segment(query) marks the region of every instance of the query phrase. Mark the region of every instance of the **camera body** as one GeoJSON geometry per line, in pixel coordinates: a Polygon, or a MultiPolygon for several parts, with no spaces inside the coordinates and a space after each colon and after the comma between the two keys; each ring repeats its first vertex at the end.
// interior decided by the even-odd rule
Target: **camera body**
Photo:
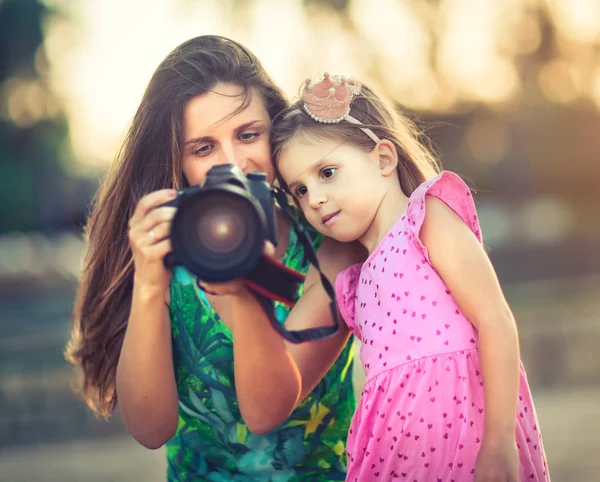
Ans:
{"type": "Polygon", "coordinates": [[[250,173],[246,175],[234,164],[223,164],[212,167],[208,172],[202,184],[182,189],[174,200],[164,205],[177,207],[171,227],[172,252],[167,255],[165,262],[167,266],[183,265],[200,279],[207,282],[224,282],[245,276],[255,268],[261,259],[265,240],[277,245],[277,228],[275,204],[273,193],[264,173],[250,173]]]}
{"type": "Polygon", "coordinates": [[[334,288],[321,270],[309,235],[296,218],[294,211],[288,203],[285,193],[268,185],[265,173],[250,173],[246,175],[232,163],[211,167],[202,184],[182,189],[174,200],[163,205],[177,207],[171,226],[170,235],[172,250],[165,258],[165,264],[169,267],[180,265],[185,267],[201,281],[219,283],[242,277],[247,286],[254,294],[266,313],[273,328],[284,338],[293,343],[326,338],[336,333],[339,327],[334,288]],[[266,239],[277,245],[277,230],[275,200],[289,218],[303,248],[305,257],[319,272],[323,286],[331,301],[330,306],[334,326],[314,327],[301,330],[289,330],[277,319],[273,302],[278,301],[291,307],[295,303],[300,287],[306,278],[304,274],[287,267],[283,263],[262,255],[266,239]]]}

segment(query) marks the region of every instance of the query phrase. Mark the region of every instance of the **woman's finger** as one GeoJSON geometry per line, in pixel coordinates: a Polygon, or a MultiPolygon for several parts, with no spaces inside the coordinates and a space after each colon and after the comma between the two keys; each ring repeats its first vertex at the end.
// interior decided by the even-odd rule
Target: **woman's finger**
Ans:
{"type": "Polygon", "coordinates": [[[147,231],[142,233],[143,245],[150,246],[158,243],[170,237],[170,230],[171,224],[170,220],[167,220],[154,225],[154,226],[147,231]]]}
{"type": "Polygon", "coordinates": [[[139,247],[152,245],[164,239],[170,235],[170,228],[173,216],[176,208],[156,208],[161,211],[158,213],[151,213],[143,220],[136,225],[130,228],[129,233],[129,238],[132,245],[139,247]]]}
{"type": "Polygon", "coordinates": [[[143,196],[138,203],[130,220],[130,229],[136,225],[146,217],[148,213],[161,205],[173,200],[177,195],[177,191],[172,189],[162,189],[143,196]]]}
{"type": "Polygon", "coordinates": [[[166,238],[152,245],[147,247],[146,255],[148,260],[163,260],[166,255],[172,251],[172,245],[170,239],[166,238]]]}
{"type": "Polygon", "coordinates": [[[275,255],[275,247],[269,240],[265,241],[263,251],[263,255],[270,257],[274,257],[275,255]]]}
{"type": "Polygon", "coordinates": [[[132,231],[147,232],[154,228],[159,224],[165,222],[170,222],[173,218],[176,212],[176,208],[172,207],[158,207],[147,213],[147,215],[136,223],[132,223],[130,228],[132,231]]]}

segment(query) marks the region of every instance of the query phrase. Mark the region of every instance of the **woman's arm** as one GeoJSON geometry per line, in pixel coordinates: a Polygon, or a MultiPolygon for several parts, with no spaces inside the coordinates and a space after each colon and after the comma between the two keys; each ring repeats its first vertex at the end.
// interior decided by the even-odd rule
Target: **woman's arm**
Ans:
{"type": "MultiPolygon", "coordinates": [[[[233,297],[233,321],[235,382],[240,409],[245,422],[252,432],[261,434],[269,432],[284,422],[295,408],[323,377],[339,355],[351,334],[339,315],[340,329],[336,334],[323,340],[298,344],[288,343],[273,328],[257,300],[247,290],[243,290],[233,297]]],[[[329,326],[333,323],[329,306],[330,301],[321,284],[317,271],[311,266],[307,275],[304,293],[291,311],[286,321],[286,328],[292,330],[323,326],[329,326]]],[[[321,268],[332,283],[338,272],[350,265],[364,260],[365,253],[361,246],[338,243],[326,238],[317,252],[321,268]]]]}
{"type": "Polygon", "coordinates": [[[171,220],[174,212],[173,208],[156,208],[173,197],[173,191],[163,190],[144,196],[131,219],[129,236],[135,265],[134,284],[130,314],[118,364],[116,385],[119,406],[128,430],[138,442],[148,448],[155,449],[160,447],[174,435],[178,421],[178,398],[172,356],[171,324],[167,306],[170,273],[163,264],[163,258],[171,249],[168,233],[171,220]]]}
{"type": "Polygon", "coordinates": [[[131,311],[117,370],[117,390],[119,407],[129,432],[139,443],[150,449],[159,448],[174,435],[178,420],[178,398],[172,358],[171,325],[164,292],[154,291],[135,285],[131,311]]]}
{"type": "Polygon", "coordinates": [[[421,232],[421,240],[428,250],[431,262],[450,290],[458,306],[477,329],[479,340],[479,355],[484,386],[485,404],[485,414],[483,446],[493,448],[497,446],[514,446],[516,424],[519,376],[519,348],[517,330],[513,316],[504,296],[492,265],[482,246],[467,225],[443,202],[431,196],[426,196],[427,212],[421,232]]]}

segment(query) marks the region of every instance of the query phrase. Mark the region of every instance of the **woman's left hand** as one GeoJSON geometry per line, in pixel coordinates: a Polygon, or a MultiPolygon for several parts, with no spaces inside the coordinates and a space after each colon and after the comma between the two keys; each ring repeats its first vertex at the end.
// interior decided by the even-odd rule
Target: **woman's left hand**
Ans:
{"type": "MultiPolygon", "coordinates": [[[[246,284],[242,278],[238,278],[227,282],[219,283],[208,283],[198,279],[198,286],[205,292],[214,296],[235,295],[233,296],[246,294],[249,292],[246,284]]],[[[263,256],[267,256],[272,257],[275,252],[275,246],[270,242],[266,240],[263,251],[263,256]]]]}
{"type": "Polygon", "coordinates": [[[519,455],[514,438],[508,438],[502,441],[493,443],[488,443],[484,440],[476,462],[475,469],[474,482],[519,482],[519,455]]]}

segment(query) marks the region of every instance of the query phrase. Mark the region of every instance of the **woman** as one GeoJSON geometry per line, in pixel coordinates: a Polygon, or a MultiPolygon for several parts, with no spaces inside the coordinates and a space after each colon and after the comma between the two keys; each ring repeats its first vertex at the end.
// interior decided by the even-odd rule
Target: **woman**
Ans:
{"type": "MultiPolygon", "coordinates": [[[[74,313],[73,336],[67,351],[71,362],[82,367],[84,377],[83,390],[90,407],[107,417],[118,405],[131,435],[147,448],[157,448],[167,443],[168,480],[271,480],[276,481],[343,480],[345,476],[345,439],[355,405],[352,383],[352,348],[345,329],[326,341],[286,346],[273,329],[249,330],[250,324],[240,323],[227,295],[216,296],[203,291],[192,274],[181,266],[167,271],[162,260],[170,250],[169,227],[175,208],[160,206],[174,197],[178,188],[201,183],[211,166],[231,162],[246,172],[262,171],[273,181],[269,135],[271,121],[288,103],[253,54],[240,44],[219,36],[201,36],[185,42],[168,55],[152,76],[119,156],[99,189],[86,231],[88,247],[74,313]],[[284,382],[301,377],[304,384],[296,396],[286,399],[271,396],[284,382]],[[288,350],[301,374],[270,364],[270,355],[288,350]],[[259,369],[263,383],[254,384],[251,398],[237,398],[235,386],[253,381],[259,369]],[[315,368],[337,360],[320,383],[321,374],[315,368]],[[265,411],[269,411],[268,423],[262,422],[265,411]]],[[[289,222],[279,214],[278,247],[273,256],[290,267],[307,273],[308,264],[289,222]]],[[[326,274],[332,279],[338,271],[355,262],[363,254],[347,248],[347,256],[335,257],[337,264],[329,263],[327,255],[341,246],[315,235],[314,246],[326,274]]],[[[298,322],[289,329],[309,328],[308,323],[331,323],[327,298],[323,292],[311,322],[298,322]]],[[[314,291],[321,288],[311,267],[304,286],[314,291]]],[[[284,321],[290,309],[278,304],[276,310],[279,321],[284,321]]]]}

